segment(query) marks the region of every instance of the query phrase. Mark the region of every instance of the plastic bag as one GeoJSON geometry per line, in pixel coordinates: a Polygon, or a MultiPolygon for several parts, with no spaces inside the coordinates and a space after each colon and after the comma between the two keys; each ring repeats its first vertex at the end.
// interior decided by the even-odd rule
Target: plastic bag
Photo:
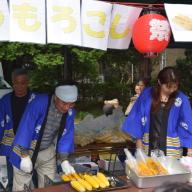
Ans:
{"type": "Polygon", "coordinates": [[[182,164],[189,169],[192,174],[192,157],[184,156],[180,159],[181,164],[182,164]]]}
{"type": "Polygon", "coordinates": [[[131,138],[123,134],[120,130],[121,125],[124,120],[124,114],[121,107],[119,107],[114,109],[112,114],[107,116],[106,115],[102,115],[95,118],[91,115],[90,114],[85,117],[82,121],[75,125],[75,144],[82,146],[95,142],[104,143],[124,142],[127,140],[131,140],[131,138]]]}
{"type": "Polygon", "coordinates": [[[160,175],[164,175],[168,174],[168,172],[166,168],[162,165],[160,161],[159,161],[157,156],[155,156],[155,152],[153,157],[148,157],[144,152],[142,149],[137,149],[136,154],[136,158],[138,165],[138,174],[141,176],[151,176],[160,175]]]}
{"type": "Polygon", "coordinates": [[[126,161],[130,168],[136,172],[137,174],[138,172],[138,165],[136,159],[127,148],[124,148],[124,151],[126,155],[127,160],[126,161]]]}
{"type": "Polygon", "coordinates": [[[95,133],[93,126],[92,128],[92,123],[94,119],[95,118],[91,115],[87,115],[82,121],[75,125],[75,132],[74,136],[75,144],[77,145],[84,146],[89,144],[95,141],[95,137],[96,131],[95,133]]]}
{"type": "Polygon", "coordinates": [[[190,175],[189,182],[192,182],[192,157],[187,156],[183,156],[180,160],[181,164],[185,166],[190,172],[191,174],[190,175]]]}

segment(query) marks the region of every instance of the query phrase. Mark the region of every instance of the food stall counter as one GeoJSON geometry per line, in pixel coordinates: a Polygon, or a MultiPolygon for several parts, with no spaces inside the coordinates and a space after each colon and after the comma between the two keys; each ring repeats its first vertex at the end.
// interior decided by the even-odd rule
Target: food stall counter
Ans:
{"type": "MultiPolygon", "coordinates": [[[[73,188],[69,185],[71,184],[63,184],[59,185],[51,186],[50,187],[39,189],[41,188],[37,189],[34,189],[33,192],[76,192],[76,190],[72,189],[73,188]]],[[[152,192],[153,190],[153,188],[144,189],[140,189],[136,187],[130,182],[129,181],[128,187],[123,189],[112,190],[112,192],[128,192],[126,191],[135,192],[152,192]]],[[[107,188],[105,191],[106,192],[108,192],[107,188]]]]}

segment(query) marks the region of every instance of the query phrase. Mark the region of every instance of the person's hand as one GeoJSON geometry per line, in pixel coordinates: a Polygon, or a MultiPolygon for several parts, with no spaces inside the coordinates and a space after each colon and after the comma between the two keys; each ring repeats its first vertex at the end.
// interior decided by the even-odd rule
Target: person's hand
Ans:
{"type": "Polygon", "coordinates": [[[27,157],[21,157],[20,168],[21,170],[27,173],[30,173],[32,171],[33,167],[31,159],[29,156],[25,156],[27,157]]]}
{"type": "Polygon", "coordinates": [[[112,100],[105,100],[104,103],[105,105],[109,104],[114,106],[114,108],[118,108],[119,107],[119,103],[118,99],[114,99],[112,100]]]}
{"type": "Polygon", "coordinates": [[[192,157],[192,149],[190,148],[188,148],[187,151],[187,156],[192,157]]]}
{"type": "Polygon", "coordinates": [[[62,171],[66,174],[76,173],[75,172],[75,170],[72,165],[71,167],[71,164],[69,163],[70,162],[66,160],[62,162],[61,165],[62,171]]]}

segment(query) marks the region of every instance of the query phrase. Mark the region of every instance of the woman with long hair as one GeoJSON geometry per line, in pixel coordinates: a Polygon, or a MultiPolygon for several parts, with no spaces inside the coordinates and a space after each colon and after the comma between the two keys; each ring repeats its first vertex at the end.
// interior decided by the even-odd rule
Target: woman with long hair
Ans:
{"type": "Polygon", "coordinates": [[[125,116],[129,116],[128,115],[130,112],[137,99],[141,93],[148,84],[147,79],[143,78],[140,78],[136,84],[135,85],[135,92],[136,94],[132,97],[130,99],[129,105],[127,107],[125,111],[125,116]]]}
{"type": "Polygon", "coordinates": [[[178,90],[179,86],[179,76],[176,70],[172,67],[167,67],[162,70],[158,73],[156,85],[152,87],[146,88],[144,90],[139,97],[136,102],[128,116],[125,120],[123,124],[122,130],[136,139],[136,144],[137,148],[142,148],[149,156],[153,152],[157,150],[163,151],[165,155],[170,156],[177,158],[181,157],[182,153],[182,147],[188,148],[188,155],[192,157],[192,112],[190,104],[188,98],[185,94],[178,90]]]}

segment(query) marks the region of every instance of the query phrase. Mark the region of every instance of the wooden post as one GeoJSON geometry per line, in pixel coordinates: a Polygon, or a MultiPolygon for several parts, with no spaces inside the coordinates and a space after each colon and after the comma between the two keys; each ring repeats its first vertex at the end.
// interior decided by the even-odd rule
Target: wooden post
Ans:
{"type": "Polygon", "coordinates": [[[143,78],[147,79],[150,83],[151,80],[151,74],[152,70],[151,59],[149,58],[145,58],[143,57],[140,67],[140,77],[143,78]]]}
{"type": "Polygon", "coordinates": [[[66,46],[64,46],[64,64],[62,66],[62,79],[63,81],[72,80],[72,70],[71,66],[72,66],[71,54],[70,49],[66,46]]]}

